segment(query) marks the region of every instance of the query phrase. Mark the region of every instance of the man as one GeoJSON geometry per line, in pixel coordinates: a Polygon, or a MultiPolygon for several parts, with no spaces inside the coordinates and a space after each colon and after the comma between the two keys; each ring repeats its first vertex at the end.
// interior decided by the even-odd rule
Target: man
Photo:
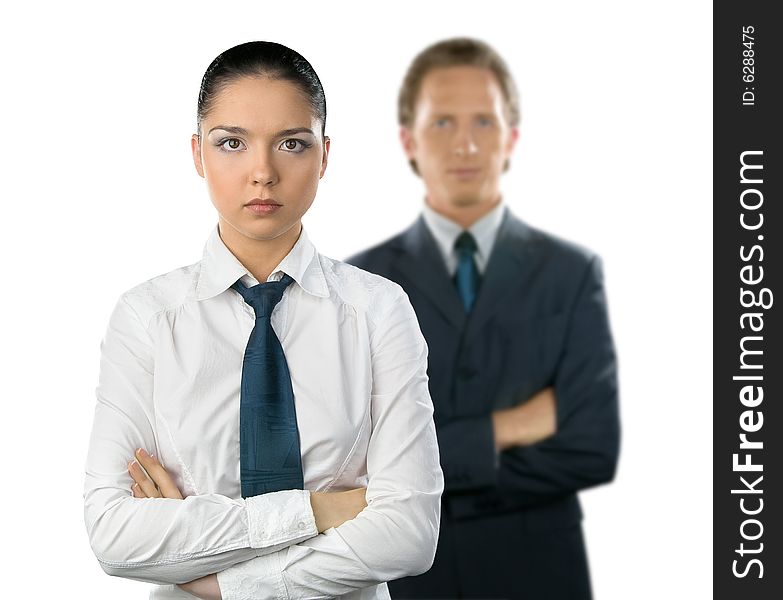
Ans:
{"type": "Polygon", "coordinates": [[[612,480],[618,455],[619,429],[615,354],[610,333],[599,258],[588,251],[533,228],[516,218],[502,203],[499,183],[518,137],[519,100],[508,68],[492,48],[476,40],[453,38],[426,48],[411,64],[399,96],[399,116],[402,145],[414,171],[421,177],[427,193],[422,216],[409,228],[388,241],[351,258],[349,262],[398,282],[408,293],[429,346],[429,376],[445,482],[440,540],[434,565],[428,573],[390,584],[393,598],[506,598],[582,600],[592,597],[576,491],[612,480]]]}

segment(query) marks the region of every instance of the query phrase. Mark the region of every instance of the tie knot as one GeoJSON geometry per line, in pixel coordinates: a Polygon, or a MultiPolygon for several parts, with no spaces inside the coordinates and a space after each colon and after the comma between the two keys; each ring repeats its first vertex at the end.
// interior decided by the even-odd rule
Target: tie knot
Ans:
{"type": "Polygon", "coordinates": [[[468,231],[463,231],[457,238],[455,242],[455,248],[459,254],[468,253],[472,254],[476,252],[477,248],[477,244],[472,234],[468,231]]]}
{"type": "Polygon", "coordinates": [[[286,274],[278,281],[274,281],[261,283],[251,287],[246,286],[239,280],[230,287],[242,295],[246,303],[250,305],[254,310],[257,319],[264,317],[269,318],[274,308],[281,299],[285,290],[294,280],[286,274]]]}

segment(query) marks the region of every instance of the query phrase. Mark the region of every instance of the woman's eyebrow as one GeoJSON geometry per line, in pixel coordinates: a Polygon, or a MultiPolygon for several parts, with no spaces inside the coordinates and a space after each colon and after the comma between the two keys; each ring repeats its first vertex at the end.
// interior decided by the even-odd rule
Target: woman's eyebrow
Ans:
{"type": "Polygon", "coordinates": [[[235,126],[219,125],[214,127],[209,130],[208,135],[212,133],[213,131],[217,130],[221,130],[225,131],[229,133],[241,135],[247,135],[249,132],[245,129],[241,127],[235,126]]]}
{"type": "Polygon", "coordinates": [[[314,132],[309,128],[304,127],[295,128],[287,129],[280,131],[275,134],[275,137],[280,137],[299,134],[302,133],[306,133],[311,135],[315,137],[314,132]]]}
{"type": "MultiPolygon", "coordinates": [[[[225,125],[218,125],[209,130],[208,135],[217,130],[224,131],[228,133],[240,135],[249,135],[249,131],[242,127],[225,125]]],[[[296,128],[292,128],[281,130],[274,134],[274,137],[281,137],[305,133],[309,134],[315,137],[315,135],[311,128],[304,127],[300,127],[296,128]]]]}

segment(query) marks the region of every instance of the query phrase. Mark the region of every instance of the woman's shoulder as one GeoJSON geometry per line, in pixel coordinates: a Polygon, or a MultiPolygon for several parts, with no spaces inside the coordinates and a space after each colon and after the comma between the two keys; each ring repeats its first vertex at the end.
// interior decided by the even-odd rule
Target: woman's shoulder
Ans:
{"type": "Polygon", "coordinates": [[[145,321],[157,314],[180,306],[194,297],[200,269],[200,261],[156,276],[129,289],[121,295],[120,301],[129,304],[141,318],[145,321]]]}
{"type": "Polygon", "coordinates": [[[407,297],[401,286],[392,281],[374,273],[369,272],[350,264],[320,255],[320,261],[331,294],[354,306],[358,309],[377,312],[403,299],[407,302],[407,297]]]}

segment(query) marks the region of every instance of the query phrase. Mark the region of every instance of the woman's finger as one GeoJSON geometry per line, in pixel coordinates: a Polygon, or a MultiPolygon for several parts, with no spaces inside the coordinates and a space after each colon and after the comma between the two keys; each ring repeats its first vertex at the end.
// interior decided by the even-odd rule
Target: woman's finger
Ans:
{"type": "Polygon", "coordinates": [[[144,498],[148,497],[143,493],[139,484],[135,483],[131,486],[131,489],[133,497],[138,498],[144,498]]]}
{"type": "Polygon", "coordinates": [[[173,479],[156,458],[148,453],[143,449],[136,450],[136,457],[156,485],[159,490],[161,495],[166,498],[184,499],[173,479]]]}
{"type": "Polygon", "coordinates": [[[128,469],[129,473],[146,497],[152,498],[161,496],[161,492],[157,488],[155,484],[136,459],[129,464],[128,469]]]}

